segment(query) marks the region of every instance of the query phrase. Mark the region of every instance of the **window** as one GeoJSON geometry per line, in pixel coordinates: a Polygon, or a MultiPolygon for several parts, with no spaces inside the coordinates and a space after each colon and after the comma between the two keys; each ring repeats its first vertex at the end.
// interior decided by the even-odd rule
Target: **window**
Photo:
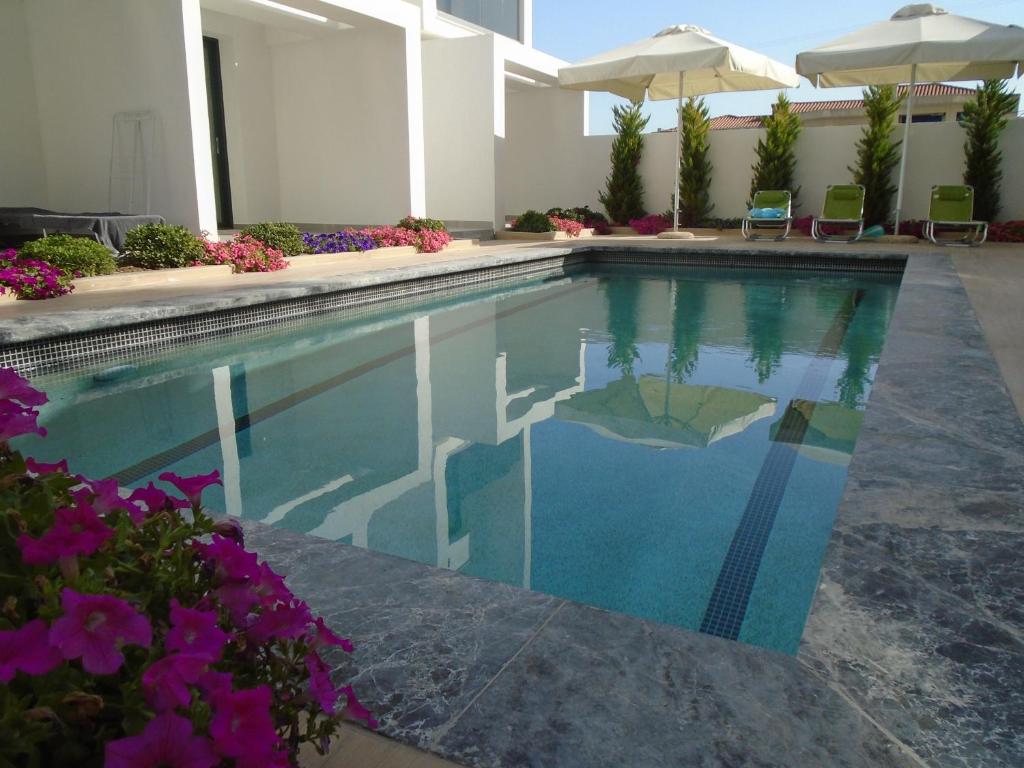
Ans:
{"type": "MultiPolygon", "coordinates": [[[[925,114],[913,114],[912,123],[928,123],[943,122],[945,117],[945,113],[929,113],[925,114]]],[[[899,117],[900,124],[906,124],[906,118],[905,114],[901,114],[899,117]]]]}
{"type": "Polygon", "coordinates": [[[437,9],[515,40],[521,40],[520,19],[520,0],[437,0],[437,9]]]}

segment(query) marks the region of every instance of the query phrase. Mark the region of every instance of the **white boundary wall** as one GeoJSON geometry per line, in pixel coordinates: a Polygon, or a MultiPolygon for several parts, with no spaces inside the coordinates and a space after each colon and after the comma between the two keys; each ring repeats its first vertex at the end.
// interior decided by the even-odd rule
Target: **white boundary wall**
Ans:
{"type": "MultiPolygon", "coordinates": [[[[507,132],[504,161],[507,172],[502,175],[505,215],[515,215],[531,207],[542,211],[554,206],[590,205],[595,210],[604,211],[598,199],[611,165],[609,159],[613,136],[585,136],[577,93],[540,88],[536,92],[509,93],[507,132]]],[[[956,123],[912,125],[903,217],[920,219],[926,216],[931,185],[962,182],[964,130],[956,123]]],[[[851,182],[848,166],[856,162],[856,143],[861,134],[861,126],[804,127],[797,145],[797,184],[801,187],[799,215],[819,214],[827,184],[851,182]]],[[[756,143],[764,134],[762,128],[712,131],[711,139],[713,217],[736,218],[745,213],[756,143]]],[[[675,132],[647,134],[641,170],[645,185],[646,208],[653,213],[668,210],[671,204],[675,132]]],[[[1019,178],[1024,165],[1024,119],[1012,120],[1002,137],[1003,169],[1001,220],[1024,219],[1024,187],[1019,178]]]]}

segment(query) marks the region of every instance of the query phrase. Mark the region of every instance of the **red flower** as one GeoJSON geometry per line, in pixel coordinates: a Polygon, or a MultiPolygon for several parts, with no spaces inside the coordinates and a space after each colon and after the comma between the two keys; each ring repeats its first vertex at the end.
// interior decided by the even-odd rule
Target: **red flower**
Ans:
{"type": "Polygon", "coordinates": [[[124,738],[106,743],[104,768],[213,768],[219,761],[207,738],[195,735],[190,720],[167,711],[151,720],[140,735],[124,738]]]}
{"type": "Polygon", "coordinates": [[[199,506],[202,492],[206,487],[216,484],[222,484],[218,469],[206,475],[200,475],[184,478],[172,472],[163,472],[158,479],[171,483],[185,496],[193,507],[199,506]]]}
{"type": "Polygon", "coordinates": [[[22,534],[17,541],[24,562],[30,565],[43,565],[55,562],[62,558],[80,555],[90,555],[114,535],[114,531],[99,517],[91,506],[81,503],[73,508],[61,508],[56,510],[54,525],[38,539],[22,534]]]}
{"type": "Polygon", "coordinates": [[[49,644],[47,624],[41,619],[35,619],[17,629],[9,631],[0,631],[0,682],[6,683],[13,679],[16,672],[20,671],[30,675],[42,675],[52,670],[64,660],[60,651],[49,644]]]}
{"type": "Polygon", "coordinates": [[[169,651],[177,651],[183,653],[203,656],[213,661],[218,660],[228,639],[228,635],[218,627],[218,614],[214,611],[207,611],[185,608],[176,599],[171,600],[170,616],[172,627],[167,636],[166,647],[169,651]]]}
{"type": "Polygon", "coordinates": [[[65,659],[81,658],[84,669],[91,674],[113,674],[123,665],[124,657],[120,650],[122,645],[133,644],[148,648],[152,641],[152,629],[147,618],[126,601],[112,596],[81,594],[65,586],[60,596],[64,615],[52,624],[49,635],[50,643],[60,649],[65,659]]]}
{"type": "Polygon", "coordinates": [[[186,654],[172,654],[152,663],[144,672],[141,679],[147,702],[158,712],[188,706],[191,700],[191,692],[187,686],[197,684],[210,662],[210,658],[204,655],[186,654]]]}
{"type": "Polygon", "coordinates": [[[270,713],[271,701],[271,691],[266,685],[255,688],[230,693],[224,692],[215,695],[213,702],[213,715],[210,725],[210,733],[217,751],[227,757],[237,758],[241,764],[261,765],[268,762],[276,746],[278,739],[270,713]]]}

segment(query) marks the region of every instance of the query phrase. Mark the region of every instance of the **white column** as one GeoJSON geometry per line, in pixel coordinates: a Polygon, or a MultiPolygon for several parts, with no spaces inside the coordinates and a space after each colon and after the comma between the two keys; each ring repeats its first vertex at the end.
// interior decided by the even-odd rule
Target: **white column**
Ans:
{"type": "MultiPolygon", "coordinates": [[[[198,231],[217,232],[217,223],[206,85],[200,0],[181,0],[184,51],[192,150],[196,195],[196,220],[189,224],[198,231]]],[[[171,174],[177,169],[168,169],[171,174]]]]}
{"type": "Polygon", "coordinates": [[[242,497],[240,487],[240,465],[235,428],[235,420],[232,396],[230,368],[225,365],[212,370],[214,386],[215,411],[217,416],[219,443],[221,447],[226,514],[237,517],[242,517],[242,497]]]}

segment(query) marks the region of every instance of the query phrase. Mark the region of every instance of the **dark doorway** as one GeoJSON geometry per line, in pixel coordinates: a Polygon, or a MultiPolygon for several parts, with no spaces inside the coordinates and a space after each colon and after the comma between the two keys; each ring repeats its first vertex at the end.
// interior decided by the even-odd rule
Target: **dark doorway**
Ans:
{"type": "Polygon", "coordinates": [[[219,229],[232,229],[234,225],[232,205],[224,104],[222,75],[219,42],[216,38],[203,37],[211,148],[216,205],[217,222],[219,229]]]}

